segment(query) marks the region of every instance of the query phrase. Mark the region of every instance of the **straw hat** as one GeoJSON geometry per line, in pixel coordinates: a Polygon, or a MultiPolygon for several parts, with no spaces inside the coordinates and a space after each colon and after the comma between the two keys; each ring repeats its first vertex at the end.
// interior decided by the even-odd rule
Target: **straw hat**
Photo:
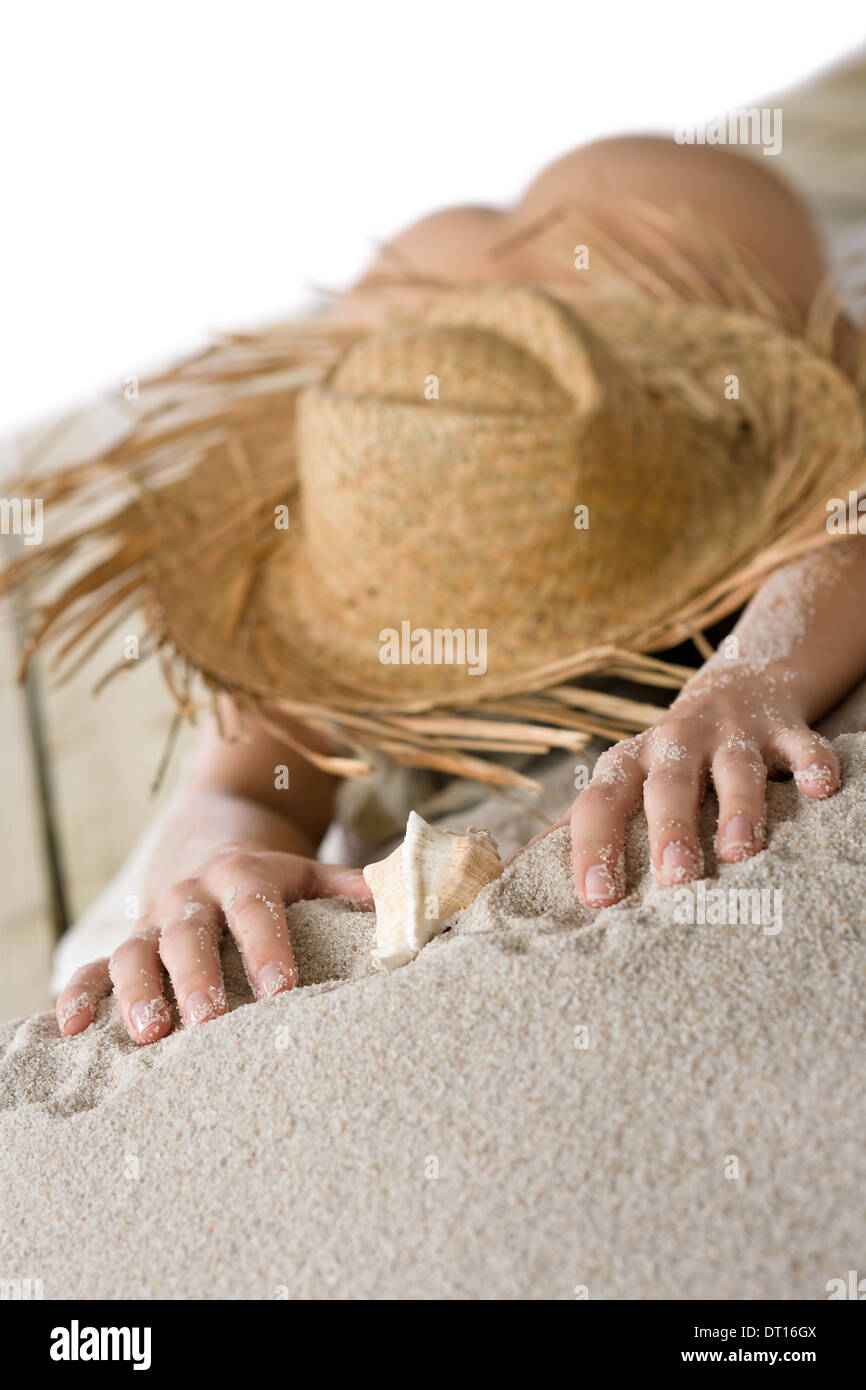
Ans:
{"type": "Polygon", "coordinates": [[[622,735],[651,723],[654,708],[573,685],[580,674],[606,672],[677,686],[688,673],[647,655],[682,640],[739,605],[778,563],[827,540],[825,503],[866,476],[862,403],[856,389],[821,346],[741,271],[734,308],[681,291],[650,295],[630,275],[581,290],[493,283],[428,290],[376,328],[300,325],[233,340],[217,353],[168,377],[169,399],[102,460],[41,480],[46,507],[71,504],[86,523],[11,568],[6,586],[78,553],[95,556],[46,612],[30,648],[62,629],[67,656],[130,603],[141,603],[181,708],[191,712],[193,671],[268,722],[285,712],[329,733],[350,755],[313,759],[346,775],[365,770],[371,748],[405,763],[518,784],[526,779],[478,753],[580,746],[590,732],[622,735]],[[124,501],[97,523],[86,508],[121,487],[124,501]]]}

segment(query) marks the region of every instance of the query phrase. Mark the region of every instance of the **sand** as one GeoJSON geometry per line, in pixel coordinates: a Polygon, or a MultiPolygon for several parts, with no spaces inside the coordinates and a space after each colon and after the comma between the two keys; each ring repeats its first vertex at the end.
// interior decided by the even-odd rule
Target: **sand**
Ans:
{"type": "MultiPolygon", "coordinates": [[[[650,879],[643,821],[634,821],[626,848],[630,897],[617,907],[596,913],[578,903],[571,884],[566,829],[530,849],[410,965],[385,977],[370,969],[373,917],[342,902],[297,905],[289,912],[301,984],[292,994],[253,1004],[233,950],[225,949],[231,1014],[141,1050],[128,1040],[109,999],[87,1034],[61,1040],[51,1014],[0,1027],[3,1161],[0,1278],[41,1278],[45,1297],[467,1299],[826,1298],[828,1280],[866,1271],[866,1020],[866,734],[866,686],[828,723],[846,780],[842,793],[810,805],[790,780],[769,787],[769,848],[746,864],[715,866],[711,802],[703,819],[708,888],[765,890],[763,922],[685,924],[678,888],[658,889],[650,879]]],[[[534,820],[500,800],[470,819],[497,832],[506,853],[538,829],[534,820]]],[[[562,807],[570,799],[574,765],[560,756],[548,768],[548,797],[562,807]]]]}

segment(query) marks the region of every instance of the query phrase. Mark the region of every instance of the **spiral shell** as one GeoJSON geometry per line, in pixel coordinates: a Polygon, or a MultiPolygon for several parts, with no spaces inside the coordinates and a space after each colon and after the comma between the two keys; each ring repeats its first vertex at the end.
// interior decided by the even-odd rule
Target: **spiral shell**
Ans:
{"type": "Polygon", "coordinates": [[[380,969],[391,970],[411,961],[432,938],[442,932],[453,914],[471,904],[483,886],[500,876],[503,867],[496,843],[488,831],[469,827],[463,835],[431,826],[414,812],[410,813],[403,842],[390,856],[363,869],[364,877],[373,894],[377,918],[376,939],[373,961],[380,969]]]}

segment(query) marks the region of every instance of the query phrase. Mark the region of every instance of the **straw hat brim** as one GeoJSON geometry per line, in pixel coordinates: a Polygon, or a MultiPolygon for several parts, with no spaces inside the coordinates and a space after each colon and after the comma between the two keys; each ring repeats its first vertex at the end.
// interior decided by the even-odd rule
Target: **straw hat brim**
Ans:
{"type": "MultiPolygon", "coordinates": [[[[386,410],[389,432],[424,430],[417,403],[370,401],[339,389],[339,364],[366,329],[305,323],[241,338],[166,379],[175,397],[99,461],[39,480],[47,505],[64,504],[79,518],[96,497],[124,490],[123,504],[9,567],[3,587],[54,572],[101,541],[98,561],[70,581],[41,615],[28,655],[49,638],[63,636],[62,656],[74,663],[132,603],[141,603],[181,708],[192,710],[191,677],[198,672],[212,693],[225,689],[263,720],[281,710],[325,731],[357,755],[346,759],[309,756],[348,775],[365,767],[363,749],[379,749],[407,763],[461,772],[495,782],[526,781],[475,754],[580,745],[590,732],[621,736],[653,721],[653,707],[574,686],[578,678],[601,671],[676,687],[688,672],[649,655],[686,639],[742,604],[778,564],[827,542],[826,500],[860,486],[866,473],[861,395],[832,359],[826,321],[804,333],[743,266],[735,267],[730,307],[718,303],[718,275],[705,303],[692,284],[649,293],[633,273],[606,277],[602,288],[555,296],[649,400],[623,474],[611,477],[609,444],[628,438],[633,421],[581,416],[581,472],[548,474],[535,522],[560,528],[549,549],[569,556],[565,563],[538,564],[540,530],[529,549],[519,498],[533,491],[536,450],[562,451],[575,427],[573,414],[475,418],[473,445],[508,451],[508,490],[481,475],[455,523],[446,488],[429,486],[428,531],[399,525],[374,499],[359,518],[368,552],[383,557],[373,614],[392,611],[391,628],[486,630],[488,663],[483,680],[459,664],[385,664],[380,658],[380,627],[342,606],[316,550],[299,483],[295,433],[299,407],[318,429],[369,438],[386,410]],[[443,597],[425,599],[423,575],[456,575],[443,597]],[[592,521],[582,535],[573,527],[573,505],[586,501],[592,521]]],[[[446,404],[437,417],[437,436],[451,451],[467,431],[446,404]]],[[[334,571],[352,574],[352,546],[332,555],[334,571]]]]}
{"type": "MultiPolygon", "coordinates": [[[[381,557],[380,582],[395,634],[409,621],[414,632],[486,630],[488,662],[483,681],[458,664],[382,664],[379,624],[347,612],[341,593],[317,586],[296,472],[286,454],[249,446],[243,430],[212,445],[205,459],[163,499],[151,563],[150,588],[164,634],[195,666],[258,696],[354,709],[472,708],[480,702],[532,691],[581,669],[586,651],[603,645],[654,651],[681,638],[687,605],[712,603],[715,618],[742,600],[736,580],[773,542],[824,521],[827,493],[863,476],[863,429],[860,403],[853,385],[829,360],[764,320],[703,305],[676,306],[598,297],[580,312],[652,393],[653,412],[633,447],[635,462],[618,477],[601,441],[593,458],[591,434],[583,433],[579,469],[545,478],[541,516],[552,568],[558,545],[566,552],[566,564],[551,576],[543,562],[531,572],[520,549],[528,528],[520,500],[531,490],[545,442],[570,428],[570,420],[539,423],[533,416],[473,421],[473,436],[485,435],[499,469],[508,473],[508,488],[496,499],[485,469],[459,517],[451,493],[435,478],[418,476],[414,526],[399,525],[369,477],[352,519],[381,557]],[[478,584],[439,591],[434,575],[458,567],[478,584]],[[586,501],[592,518],[586,532],[574,531],[574,501],[586,501]],[[739,398],[726,398],[722,383],[733,376],[742,387],[739,398]],[[274,528],[274,510],[287,508],[289,529],[274,528]],[[574,602],[557,606],[561,584],[569,584],[574,602]],[[474,568],[465,564],[467,546],[478,552],[474,568]]],[[[327,430],[341,429],[353,441],[380,427],[390,449],[398,429],[423,431],[420,407],[347,398],[322,388],[327,430]]],[[[333,568],[352,577],[351,530],[333,568]]],[[[452,422],[445,408],[436,423],[447,436],[452,422]]]]}

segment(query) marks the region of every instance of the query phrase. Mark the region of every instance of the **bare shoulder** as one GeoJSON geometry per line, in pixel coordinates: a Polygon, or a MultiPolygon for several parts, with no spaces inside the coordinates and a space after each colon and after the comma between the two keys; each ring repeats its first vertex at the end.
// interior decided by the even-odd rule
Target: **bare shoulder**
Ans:
{"type": "MultiPolygon", "coordinates": [[[[569,151],[546,165],[531,181],[515,206],[456,205],[439,209],[410,224],[386,244],[362,279],[412,272],[450,279],[487,279],[526,280],[551,278],[550,262],[534,263],[532,246],[500,252],[499,247],[508,245],[513,233],[565,204],[588,213],[614,213],[629,200],[639,199],[667,209],[685,209],[700,223],[748,249],[772,272],[800,310],[805,313],[825,272],[821,244],[809,209],[797,192],[773,169],[773,159],[745,155],[722,146],[679,144],[670,136],[630,135],[599,140],[569,151]]],[[[381,311],[374,300],[349,294],[340,309],[341,314],[367,316],[381,311]]]]}
{"type": "Polygon", "coordinates": [[[705,225],[752,251],[775,276],[802,312],[808,309],[825,269],[821,245],[810,210],[796,191],[773,169],[774,159],[746,155],[722,146],[677,143],[672,137],[643,136],[613,137],[575,149],[552,162],[529,184],[515,212],[525,220],[540,216],[548,208],[566,203],[589,211],[614,209],[625,200],[637,198],[669,210],[683,208],[705,225]]]}

